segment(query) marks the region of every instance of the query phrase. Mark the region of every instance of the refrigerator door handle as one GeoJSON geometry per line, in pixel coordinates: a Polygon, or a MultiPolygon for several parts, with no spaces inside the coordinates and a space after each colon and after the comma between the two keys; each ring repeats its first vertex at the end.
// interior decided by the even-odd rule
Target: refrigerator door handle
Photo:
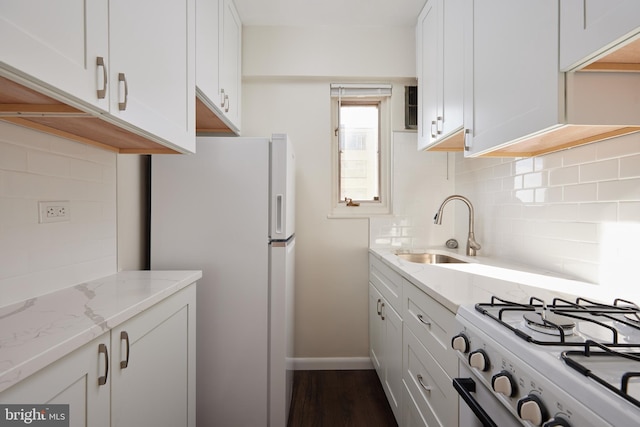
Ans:
{"type": "Polygon", "coordinates": [[[278,194],[277,196],[276,194],[276,228],[275,230],[277,234],[278,234],[282,233],[283,217],[283,196],[282,194],[278,194]]]}

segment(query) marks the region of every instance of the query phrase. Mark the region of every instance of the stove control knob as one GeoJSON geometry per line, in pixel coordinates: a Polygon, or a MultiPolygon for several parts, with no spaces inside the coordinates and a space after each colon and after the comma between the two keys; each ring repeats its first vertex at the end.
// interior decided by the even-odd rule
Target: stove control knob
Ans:
{"type": "Polygon", "coordinates": [[[489,358],[486,352],[482,348],[474,351],[469,354],[469,363],[471,367],[476,368],[482,371],[487,371],[490,367],[489,358]]]}
{"type": "Polygon", "coordinates": [[[503,370],[492,377],[492,382],[491,380],[492,387],[495,392],[503,394],[507,397],[513,397],[516,391],[516,384],[510,372],[503,370]]]}
{"type": "Polygon", "coordinates": [[[569,421],[565,418],[561,416],[555,416],[555,417],[548,421],[548,422],[544,423],[543,427],[571,427],[569,421]]]}
{"type": "Polygon", "coordinates": [[[460,333],[452,338],[452,348],[463,353],[468,353],[469,351],[470,344],[469,343],[469,339],[462,333],[460,333]]]}
{"type": "Polygon", "coordinates": [[[537,395],[529,394],[518,401],[517,410],[521,419],[529,421],[536,426],[541,426],[543,422],[547,419],[547,412],[541,400],[537,395]]]}

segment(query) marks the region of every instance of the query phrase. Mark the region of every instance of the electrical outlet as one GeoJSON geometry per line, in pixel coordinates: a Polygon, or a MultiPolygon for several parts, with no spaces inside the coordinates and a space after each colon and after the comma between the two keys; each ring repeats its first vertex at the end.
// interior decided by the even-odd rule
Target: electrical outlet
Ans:
{"type": "Polygon", "coordinates": [[[39,223],[64,222],[70,222],[70,201],[38,201],[39,213],[39,223]]]}

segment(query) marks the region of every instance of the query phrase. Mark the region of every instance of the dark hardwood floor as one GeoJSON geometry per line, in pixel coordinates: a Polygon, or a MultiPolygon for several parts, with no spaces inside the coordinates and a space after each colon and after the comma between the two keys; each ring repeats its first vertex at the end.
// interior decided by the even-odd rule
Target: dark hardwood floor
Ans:
{"type": "Polygon", "coordinates": [[[296,371],[294,377],[293,394],[289,418],[288,427],[397,427],[396,422],[375,370],[355,370],[319,371],[296,371]]]}

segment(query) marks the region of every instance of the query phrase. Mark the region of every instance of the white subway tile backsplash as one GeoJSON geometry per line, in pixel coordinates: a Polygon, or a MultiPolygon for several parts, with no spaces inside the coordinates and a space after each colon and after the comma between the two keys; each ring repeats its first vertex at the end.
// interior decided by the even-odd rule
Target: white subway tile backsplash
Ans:
{"type": "Polygon", "coordinates": [[[5,123],[0,122],[0,306],[117,272],[116,255],[116,175],[117,157],[115,153],[5,123]],[[38,200],[69,200],[71,214],[69,222],[40,224],[38,220],[38,200]]]}
{"type": "MultiPolygon", "coordinates": [[[[463,194],[470,198],[476,208],[476,237],[483,246],[480,254],[503,258],[610,287],[618,286],[620,275],[617,271],[624,267],[614,260],[621,256],[616,248],[625,247],[625,256],[640,260],[640,248],[623,244],[620,239],[632,239],[637,233],[627,227],[640,227],[640,133],[621,137],[529,159],[504,159],[497,165],[494,159],[467,159],[458,153],[455,159],[455,192],[463,194]],[[503,190],[498,190],[495,180],[499,176],[503,190]],[[626,228],[620,231],[620,224],[627,224],[626,228]]],[[[463,240],[467,230],[467,216],[456,214],[455,237],[463,240]]]]}
{"type": "Polygon", "coordinates": [[[580,182],[593,182],[607,180],[617,179],[619,175],[619,163],[618,159],[607,160],[580,165],[580,182]]]}

